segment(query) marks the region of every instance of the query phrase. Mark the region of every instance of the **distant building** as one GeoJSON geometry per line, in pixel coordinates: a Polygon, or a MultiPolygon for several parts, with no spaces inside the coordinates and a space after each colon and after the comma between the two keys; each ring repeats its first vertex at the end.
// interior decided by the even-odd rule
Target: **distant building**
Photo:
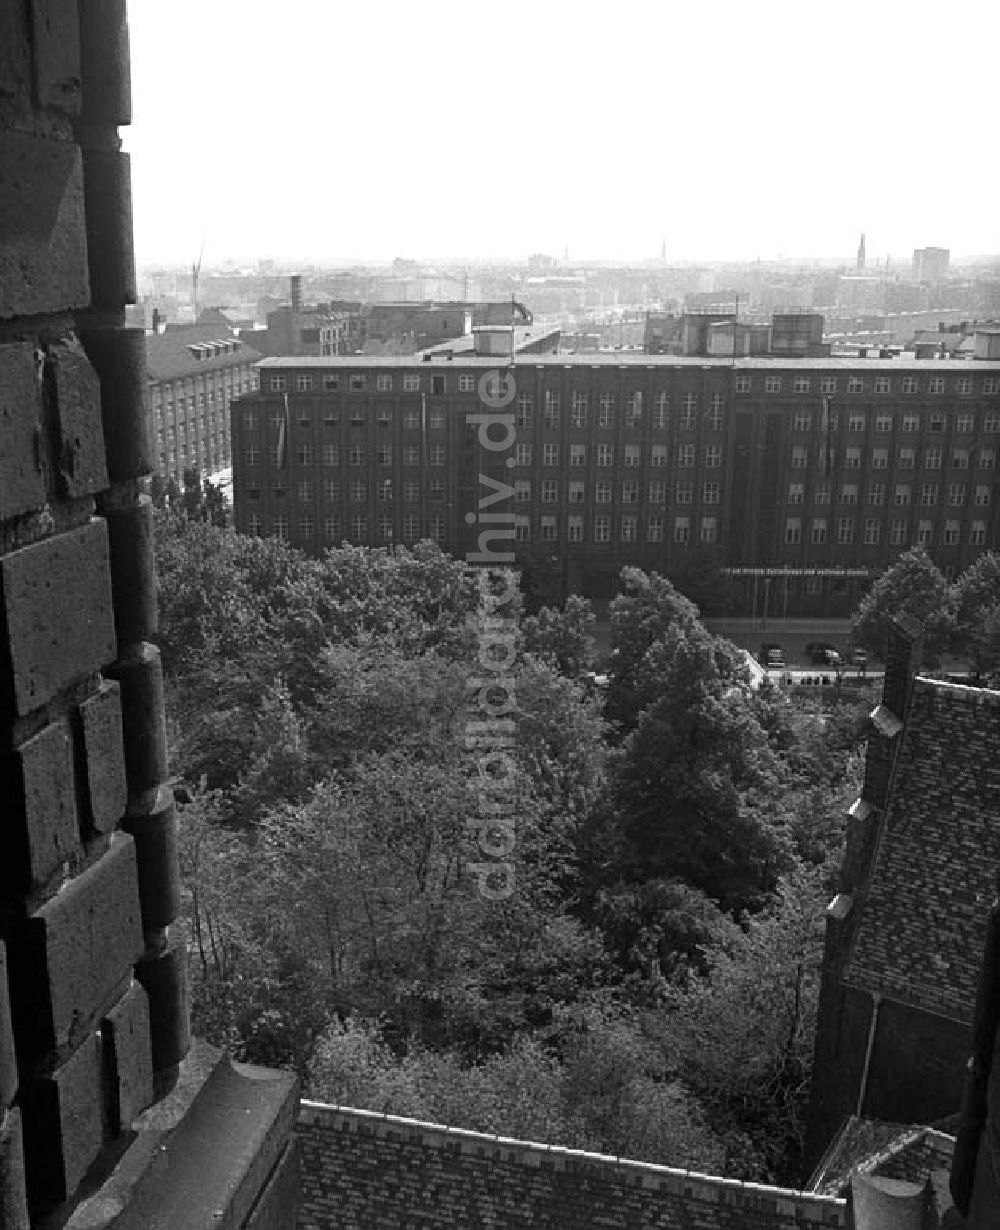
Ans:
{"type": "Polygon", "coordinates": [[[859,274],[864,272],[866,264],[866,258],[865,235],[866,234],[862,233],[860,239],[856,260],[856,267],[859,274]]]}
{"type": "Polygon", "coordinates": [[[919,361],[903,358],[653,355],[638,352],[554,353],[545,332],[519,330],[511,361],[509,326],[494,328],[414,356],[272,359],[260,363],[260,393],[240,399],[233,411],[235,521],[243,532],[277,534],[313,552],[344,540],[378,547],[430,537],[457,556],[476,548],[475,513],[486,479],[511,486],[510,552],[556,598],[567,592],[609,596],[625,563],[677,578],[707,557],[730,571],[739,608],[752,615],[769,599],[771,615],[807,617],[850,613],[871,580],[909,546],[924,544],[942,567],[957,571],[1000,543],[995,495],[1000,428],[1000,361],[919,361]],[[515,380],[515,436],[505,456],[481,446],[467,416],[481,412],[480,379],[498,368],[515,380]]]}
{"type": "Polygon", "coordinates": [[[933,247],[914,249],[912,261],[912,277],[915,282],[935,284],[945,280],[948,274],[950,259],[950,251],[946,249],[933,247]]]}
{"type": "Polygon", "coordinates": [[[232,330],[214,324],[165,327],[165,331],[148,334],[146,346],[147,377],[149,394],[148,409],[157,473],[182,485],[185,470],[197,468],[203,476],[221,471],[231,465],[230,404],[233,398],[252,392],[258,385],[254,366],[262,356],[239,338],[232,330]]]}

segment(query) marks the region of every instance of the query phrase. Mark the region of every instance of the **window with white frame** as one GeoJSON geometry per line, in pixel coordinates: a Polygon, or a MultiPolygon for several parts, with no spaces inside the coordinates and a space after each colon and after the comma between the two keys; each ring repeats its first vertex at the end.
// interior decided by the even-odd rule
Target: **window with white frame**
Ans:
{"type": "Polygon", "coordinates": [[[988,485],[976,485],[974,489],[974,498],[973,502],[976,507],[985,507],[990,505],[991,501],[991,487],[988,485]]]}
{"type": "Polygon", "coordinates": [[[406,466],[416,466],[420,464],[420,449],[416,446],[409,445],[403,447],[403,464],[406,466]]]}
{"type": "Polygon", "coordinates": [[[253,536],[259,536],[261,532],[261,519],[258,513],[252,513],[249,518],[248,527],[248,533],[253,536]]]}
{"type": "Polygon", "coordinates": [[[911,503],[912,493],[912,488],[911,484],[895,484],[893,501],[896,506],[906,506],[911,503]]]}
{"type": "Polygon", "coordinates": [[[910,395],[915,394],[919,391],[917,378],[913,376],[904,376],[901,381],[901,393],[910,395]]]}
{"type": "Polygon", "coordinates": [[[960,523],[955,520],[946,520],[943,533],[943,543],[950,546],[957,545],[960,541],[960,523]]]}
{"type": "Polygon", "coordinates": [[[390,392],[392,389],[392,377],[391,373],[378,373],[376,376],[376,392],[390,392]]]}
{"type": "Polygon", "coordinates": [[[557,479],[544,479],[541,485],[541,497],[543,502],[557,502],[559,495],[559,484],[557,479]]]}
{"type": "Polygon", "coordinates": [[[847,429],[849,433],[863,433],[866,429],[866,417],[864,413],[854,412],[848,416],[847,429]]]}
{"type": "Polygon", "coordinates": [[[795,375],[793,382],[793,392],[800,394],[806,394],[810,392],[810,377],[803,375],[795,375]]]}
{"type": "Polygon", "coordinates": [[[883,505],[885,498],[885,484],[881,482],[872,482],[868,484],[866,495],[866,503],[870,505],[883,505]]]}
{"type": "Polygon", "coordinates": [[[546,390],[543,416],[543,421],[545,429],[550,431],[559,429],[560,409],[559,394],[551,390],[546,390]]]}
{"type": "Polygon", "coordinates": [[[428,416],[428,424],[431,429],[440,430],[445,427],[445,411],[439,407],[431,410],[428,416]]]}
{"type": "Polygon", "coordinates": [[[550,515],[543,515],[540,522],[541,536],[541,541],[550,543],[557,541],[557,517],[550,515]]]}
{"type": "Polygon", "coordinates": [[[432,513],[430,519],[430,536],[433,541],[439,543],[445,542],[445,519],[443,514],[439,513],[432,513]]]}
{"type": "Polygon", "coordinates": [[[674,520],[674,524],[673,539],[675,543],[682,544],[687,544],[690,540],[690,517],[686,516],[677,516],[674,520]]]}
{"type": "Polygon", "coordinates": [[[403,497],[405,502],[410,503],[418,502],[420,497],[420,483],[411,479],[405,481],[403,485],[403,497]]]}
{"type": "Polygon", "coordinates": [[[339,542],[343,536],[343,521],[340,514],[330,513],[324,519],[324,536],[328,542],[339,542]]]}
{"type": "Polygon", "coordinates": [[[584,533],[584,518],[580,515],[570,515],[567,520],[567,538],[570,543],[578,543],[583,541],[584,533]]]}
{"type": "Polygon", "coordinates": [[[831,485],[829,481],[825,480],[821,480],[814,483],[812,494],[812,502],[815,504],[829,504],[831,497],[831,485]]]}
{"type": "Polygon", "coordinates": [[[1000,392],[1000,377],[984,377],[982,391],[984,395],[995,395],[1000,392]]]}
{"type": "Polygon", "coordinates": [[[623,542],[635,542],[637,539],[637,518],[633,516],[623,516],[621,523],[621,537],[623,542]]]}
{"type": "Polygon", "coordinates": [[[879,543],[880,539],[881,522],[876,518],[866,518],[864,522],[863,533],[863,541],[864,545],[875,545],[879,543]]]}
{"type": "Polygon", "coordinates": [[[244,456],[245,464],[249,466],[257,466],[260,462],[260,451],[258,447],[254,446],[248,446],[244,451],[244,456]]]}
{"type": "Polygon", "coordinates": [[[925,507],[937,505],[938,499],[938,485],[935,483],[926,483],[921,485],[920,500],[920,504],[925,507]]]}
{"type": "Polygon", "coordinates": [[[403,537],[408,541],[414,541],[419,537],[420,529],[419,515],[412,513],[407,513],[403,519],[403,537]]]}
{"type": "Polygon", "coordinates": [[[570,461],[569,463],[571,468],[580,468],[585,466],[586,462],[586,444],[570,444],[570,461]]]}
{"type": "Polygon", "coordinates": [[[898,464],[898,469],[913,469],[915,462],[915,451],[913,447],[906,446],[899,449],[898,464]]]}
{"type": "Polygon", "coordinates": [[[722,430],[724,415],[724,399],[721,393],[712,393],[708,415],[708,425],[710,430],[717,431],[722,430]]]}
{"type": "Polygon", "coordinates": [[[717,542],[718,538],[718,520],[716,516],[709,515],[701,517],[700,536],[701,543],[711,544],[717,542]]]}
{"type": "Polygon", "coordinates": [[[613,445],[598,443],[597,447],[597,463],[598,467],[609,467],[613,465],[613,445]]]}
{"type": "Polygon", "coordinates": [[[802,527],[801,518],[797,517],[786,518],[785,529],[785,540],[786,545],[796,545],[801,543],[802,533],[802,527]]]}
{"type": "Polygon", "coordinates": [[[596,482],[595,491],[595,502],[600,503],[610,503],[612,498],[612,485],[610,481],[606,480],[600,480],[596,482]]]}
{"type": "Polygon", "coordinates": [[[951,468],[955,470],[967,470],[969,467],[969,458],[970,454],[968,448],[954,448],[951,454],[951,468]]]}
{"type": "Polygon", "coordinates": [[[657,395],[654,406],[652,425],[655,430],[663,430],[667,428],[669,423],[669,397],[667,393],[662,392],[657,395]]]}
{"type": "Polygon", "coordinates": [[[367,500],[367,484],[365,480],[361,479],[353,479],[350,484],[350,497],[352,501],[359,502],[363,502],[367,500]]]}
{"type": "Polygon", "coordinates": [[[393,484],[391,478],[381,478],[377,484],[377,492],[379,500],[383,502],[391,502],[393,499],[393,484]]]}
{"type": "Polygon", "coordinates": [[[599,406],[598,426],[602,429],[609,429],[613,427],[615,403],[615,398],[613,394],[608,393],[604,393],[600,395],[599,406]]]}
{"type": "Polygon", "coordinates": [[[639,485],[637,481],[626,481],[622,483],[622,492],[621,496],[623,504],[638,503],[638,497],[639,485]]]}
{"type": "Polygon", "coordinates": [[[340,479],[326,479],[324,482],[324,498],[329,502],[339,502],[341,498],[342,490],[340,479]]]}
{"type": "Polygon", "coordinates": [[[995,434],[1000,432],[1000,414],[986,414],[983,420],[983,432],[986,434],[995,434]]]}
{"type": "Polygon", "coordinates": [[[708,445],[705,451],[705,464],[706,468],[720,468],[722,464],[722,450],[721,446],[713,445],[708,445]]]}
{"type": "Polygon", "coordinates": [[[932,545],[933,541],[933,523],[929,520],[919,520],[917,530],[917,544],[927,546],[932,545]]]}
{"type": "Polygon", "coordinates": [[[568,501],[571,503],[585,503],[585,483],[581,481],[570,481],[568,485],[568,501]]]}
{"type": "Polygon", "coordinates": [[[689,481],[683,481],[677,483],[675,490],[675,499],[677,504],[687,505],[693,503],[693,483],[689,481]]]}
{"type": "Polygon", "coordinates": [[[956,379],[956,393],[959,395],[971,395],[973,392],[973,378],[970,376],[962,376],[956,379]]]}
{"type": "Polygon", "coordinates": [[[890,394],[890,378],[887,376],[877,376],[874,380],[873,390],[875,394],[890,394]]]}
{"type": "Polygon", "coordinates": [[[808,467],[808,451],[806,447],[797,445],[792,447],[791,462],[792,468],[799,469],[808,467]]]}
{"type": "Polygon", "coordinates": [[[654,513],[649,515],[647,519],[646,536],[646,542],[661,542],[663,538],[663,528],[664,520],[662,514],[654,513]]]}
{"type": "Polygon", "coordinates": [[[929,470],[936,470],[941,468],[942,462],[942,448],[935,446],[930,446],[925,449],[924,458],[924,469],[929,470]]]}
{"type": "Polygon", "coordinates": [[[717,505],[720,501],[720,484],[717,482],[706,482],[703,486],[703,491],[702,495],[703,503],[707,505],[717,505]]]}
{"type": "Polygon", "coordinates": [[[823,545],[827,540],[827,522],[825,518],[813,518],[811,528],[811,543],[814,545],[823,545]]]}
{"type": "Polygon", "coordinates": [[[787,501],[790,504],[799,504],[803,503],[804,497],[804,484],[801,482],[792,482],[789,484],[787,501]]]}
{"type": "Polygon", "coordinates": [[[289,519],[287,514],[279,513],[274,520],[274,532],[275,536],[282,540],[287,540],[289,535],[289,519]]]}
{"type": "Polygon", "coordinates": [[[934,395],[939,395],[945,393],[945,379],[941,376],[930,376],[928,384],[928,393],[934,395]]]}
{"type": "Polygon", "coordinates": [[[297,496],[300,502],[312,502],[314,493],[313,484],[310,480],[300,480],[297,485],[297,496]]]}
{"type": "Polygon", "coordinates": [[[532,465],[532,443],[520,442],[515,444],[515,457],[516,465],[522,467],[532,465]]]}
{"type": "Polygon", "coordinates": [[[735,391],[738,393],[749,393],[751,390],[751,377],[745,373],[740,373],[736,375],[735,384],[735,391]]]}
{"type": "Polygon", "coordinates": [[[947,500],[949,506],[954,507],[964,506],[966,497],[966,485],[963,483],[954,483],[948,485],[948,493],[947,500]]]}
{"type": "Polygon", "coordinates": [[[594,540],[598,543],[606,543],[610,542],[611,534],[611,520],[610,516],[604,515],[597,515],[594,519],[594,540]]]}
{"type": "MultiPolygon", "coordinates": [[[[270,390],[273,392],[283,392],[286,387],[286,379],[284,375],[272,375],[270,378],[270,390]]],[[[287,525],[286,527],[286,536],[287,534],[287,525]]]]}
{"type": "Polygon", "coordinates": [[[524,479],[517,479],[514,484],[515,490],[515,503],[528,503],[531,499],[531,481],[524,479]]]}
{"type": "Polygon", "coordinates": [[[692,442],[678,445],[678,466],[682,468],[692,468],[695,464],[695,446],[692,442]]]}
{"type": "Polygon", "coordinates": [[[368,378],[366,374],[360,373],[354,373],[350,375],[350,388],[352,392],[360,392],[366,390],[368,385],[368,378]]]}
{"type": "Polygon", "coordinates": [[[851,376],[848,378],[847,389],[848,394],[862,394],[864,391],[864,379],[858,376],[851,376]]]}
{"type": "Polygon", "coordinates": [[[884,470],[888,468],[888,448],[884,447],[877,447],[872,450],[871,464],[871,468],[875,470],[884,470]]]}
{"type": "Polygon", "coordinates": [[[652,480],[648,483],[647,492],[647,498],[649,503],[654,504],[660,504],[665,503],[666,497],[666,483],[662,480],[652,480]]]}
{"type": "Polygon", "coordinates": [[[838,519],[837,541],[839,545],[844,545],[852,543],[854,538],[854,520],[849,517],[842,517],[838,519]]]}
{"type": "Polygon", "coordinates": [[[795,432],[802,433],[811,431],[812,425],[812,416],[810,412],[806,411],[796,411],[793,421],[793,428],[795,432]]]}
{"type": "Polygon", "coordinates": [[[389,444],[382,444],[377,449],[377,463],[381,466],[391,466],[392,462],[392,446],[389,444]]]}
{"type": "Polygon", "coordinates": [[[650,459],[650,466],[654,468],[663,468],[667,466],[668,460],[668,455],[667,446],[662,444],[654,444],[651,446],[650,459]]]}
{"type": "Polygon", "coordinates": [[[897,546],[905,545],[907,538],[907,521],[900,519],[892,519],[889,524],[888,539],[890,545],[897,546]]]}
{"type": "Polygon", "coordinates": [[[849,446],[845,449],[844,466],[847,469],[859,469],[861,466],[861,448],[857,446],[849,446]]]}
{"type": "Polygon", "coordinates": [[[625,415],[625,428],[631,430],[640,426],[642,417],[642,391],[633,391],[626,396],[625,415]]]}
{"type": "Polygon", "coordinates": [[[778,375],[770,374],[765,376],[765,393],[770,394],[776,394],[781,392],[781,377],[778,375]]]}
{"type": "Polygon", "coordinates": [[[837,391],[837,378],[834,376],[823,376],[820,382],[820,390],[823,395],[834,395],[837,391]]]}
{"type": "Polygon", "coordinates": [[[981,469],[991,469],[995,468],[996,456],[995,448],[991,447],[983,447],[979,449],[978,466],[981,469]]]}
{"type": "Polygon", "coordinates": [[[985,544],[986,540],[986,522],[981,520],[976,520],[971,522],[969,540],[970,545],[981,546],[985,544]]]}
{"type": "Polygon", "coordinates": [[[572,397],[571,416],[571,427],[577,429],[583,429],[587,428],[588,410],[587,394],[584,392],[574,392],[572,397]]]}
{"type": "Polygon", "coordinates": [[[429,459],[430,465],[436,467],[446,465],[446,446],[442,444],[435,444],[430,446],[429,453],[429,459]]]}
{"type": "Polygon", "coordinates": [[[474,375],[466,373],[467,374],[460,374],[458,378],[458,391],[461,393],[469,393],[475,391],[475,379],[474,375]]]}
{"type": "Polygon", "coordinates": [[[366,464],[366,450],[363,444],[354,444],[349,448],[348,460],[350,466],[362,466],[366,464]]]}
{"type": "Polygon", "coordinates": [[[420,392],[420,376],[416,374],[404,374],[402,380],[403,392],[420,392]]]}
{"type": "Polygon", "coordinates": [[[559,463],[559,448],[558,444],[552,443],[547,443],[543,445],[543,466],[557,466],[559,463]]]}
{"type": "Polygon", "coordinates": [[[974,415],[971,413],[961,413],[956,416],[956,434],[972,434],[974,431],[974,415]]]}
{"type": "Polygon", "coordinates": [[[858,498],[858,488],[856,483],[844,483],[841,488],[840,497],[839,502],[844,505],[853,505],[857,504],[858,498]]]}
{"type": "Polygon", "coordinates": [[[439,479],[435,479],[430,481],[429,488],[430,501],[435,502],[444,502],[445,496],[445,485],[443,481],[439,479]]]}
{"type": "Polygon", "coordinates": [[[635,468],[640,466],[641,462],[641,447],[638,445],[624,445],[624,462],[625,468],[635,468]]]}

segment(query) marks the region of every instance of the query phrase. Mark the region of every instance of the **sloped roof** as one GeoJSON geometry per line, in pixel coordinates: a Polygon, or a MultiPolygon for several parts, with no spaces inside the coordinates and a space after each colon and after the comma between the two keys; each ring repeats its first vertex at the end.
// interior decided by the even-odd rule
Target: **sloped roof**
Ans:
{"type": "Polygon", "coordinates": [[[203,325],[168,326],[164,332],[149,335],[146,340],[146,362],[148,379],[155,382],[231,366],[235,363],[255,363],[261,358],[259,353],[236,336],[232,330],[215,322],[203,325]],[[204,357],[196,358],[197,348],[204,357]]]}
{"type": "Polygon", "coordinates": [[[892,785],[844,979],[847,983],[962,1023],[971,1022],[982,948],[982,925],[994,895],[995,871],[1000,859],[1000,763],[995,752],[1000,743],[1000,692],[917,677],[901,740],[892,785]]]}
{"type": "Polygon", "coordinates": [[[852,1115],[846,1120],[810,1179],[807,1190],[818,1195],[844,1196],[852,1173],[870,1174],[922,1184],[929,1174],[950,1167],[955,1137],[930,1127],[899,1124],[861,1118],[852,1115]]]}

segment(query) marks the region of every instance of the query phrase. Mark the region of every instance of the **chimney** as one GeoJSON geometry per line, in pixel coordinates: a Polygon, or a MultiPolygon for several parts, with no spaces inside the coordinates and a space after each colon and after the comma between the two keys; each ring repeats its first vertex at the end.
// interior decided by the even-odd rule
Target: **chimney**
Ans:
{"type": "Polygon", "coordinates": [[[291,306],[293,312],[300,312],[302,308],[302,280],[301,275],[297,274],[290,275],[290,286],[291,306]]]}
{"type": "Polygon", "coordinates": [[[937,1219],[932,1216],[933,1190],[928,1179],[923,1185],[911,1182],[856,1172],[850,1178],[850,1200],[851,1212],[848,1223],[856,1230],[924,1230],[932,1224],[937,1224],[937,1219]]]}

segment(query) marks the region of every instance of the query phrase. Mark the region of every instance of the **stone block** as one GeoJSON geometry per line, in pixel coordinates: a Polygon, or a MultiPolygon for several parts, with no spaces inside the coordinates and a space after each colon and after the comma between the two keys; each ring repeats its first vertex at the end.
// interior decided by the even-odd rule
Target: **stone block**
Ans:
{"type": "Polygon", "coordinates": [[[0,318],[69,310],[88,306],[90,300],[82,155],[76,144],[7,131],[0,136],[0,165],[4,172],[0,179],[0,318]]]}
{"type": "Polygon", "coordinates": [[[104,1133],[101,1044],[98,1036],[92,1031],[64,1063],[47,1076],[33,1078],[23,1083],[21,1091],[28,1195],[31,1208],[43,1208],[63,1201],[73,1193],[102,1148],[104,1133]]]}
{"type": "Polygon", "coordinates": [[[99,691],[80,705],[81,747],[83,766],[83,793],[88,809],[87,821],[96,832],[109,833],[116,827],[125,810],[127,799],[120,692],[119,685],[112,681],[102,681],[99,691]]]}
{"type": "Polygon", "coordinates": [[[242,1230],[291,1230],[295,1227],[300,1195],[299,1186],[298,1153],[294,1140],[286,1147],[242,1230]]]}
{"type": "Polygon", "coordinates": [[[146,375],[145,334],[141,328],[107,328],[80,332],[84,348],[100,379],[105,443],[109,476],[114,483],[144,476],[152,472],[153,462],[146,410],[146,375]]]}
{"type": "Polygon", "coordinates": [[[46,489],[43,454],[40,389],[31,344],[0,345],[0,519],[6,519],[42,508],[46,502],[46,489]]]}
{"type": "Polygon", "coordinates": [[[88,122],[103,121],[118,125],[131,124],[131,93],[129,37],[126,6],[126,0],[86,0],[81,9],[81,46],[83,70],[83,116],[88,122]]]}
{"type": "Polygon", "coordinates": [[[149,792],[157,789],[167,776],[167,744],[165,723],[162,667],[158,648],[148,643],[142,643],[129,649],[125,656],[108,669],[108,674],[120,684],[124,736],[126,776],[130,802],[138,802],[149,792]]]}
{"type": "Polygon", "coordinates": [[[13,1108],[4,1113],[0,1110],[0,1226],[5,1230],[30,1230],[26,1192],[21,1114],[19,1108],[13,1108]]]}
{"type": "Polygon", "coordinates": [[[84,180],[91,300],[93,307],[114,312],[137,300],[133,239],[130,163],[129,155],[121,151],[102,148],[84,149],[84,180]]]}
{"type": "Polygon", "coordinates": [[[68,883],[8,938],[13,1026],[22,1066],[51,1052],[72,1046],[91,1029],[96,1015],[130,974],[132,965],[144,951],[134,843],[125,833],[114,833],[108,850],[98,861],[68,883]]]}
{"type": "Polygon", "coordinates": [[[18,1073],[11,1018],[7,972],[6,945],[0,940],[0,1116],[4,1109],[12,1104],[16,1095],[18,1083],[18,1073]]]}
{"type": "Polygon", "coordinates": [[[152,503],[149,495],[138,495],[130,508],[103,508],[109,527],[110,556],[116,630],[120,645],[149,640],[157,631],[157,602],[154,555],[152,503]]]}
{"type": "Polygon", "coordinates": [[[31,82],[31,55],[26,23],[26,13],[23,5],[3,4],[0,8],[0,100],[14,100],[19,110],[27,111],[30,106],[31,82]]]}
{"type": "Polygon", "coordinates": [[[39,106],[56,108],[72,115],[78,114],[81,97],[81,56],[79,22],[76,0],[31,0],[33,56],[36,101],[39,106]]]}
{"type": "Polygon", "coordinates": [[[129,815],[122,826],[134,839],[136,850],[140,900],[144,932],[148,934],[166,928],[176,919],[180,906],[180,885],[177,843],[177,821],[172,790],[162,786],[157,792],[155,804],[149,814],[129,815]]]}
{"type": "Polygon", "coordinates": [[[4,851],[0,881],[17,894],[44,884],[64,864],[80,853],[73,767],[73,745],[68,723],[62,720],[51,724],[15,749],[9,762],[5,795],[11,807],[11,818],[0,836],[0,848],[4,851]]]}
{"type": "Polygon", "coordinates": [[[153,1098],[153,1075],[148,997],[139,982],[133,982],[128,991],[107,1015],[102,1024],[102,1037],[105,1049],[106,1077],[112,1092],[112,1115],[111,1132],[116,1135],[128,1131],[132,1120],[148,1106],[153,1098]]]}
{"type": "Polygon", "coordinates": [[[58,432],[57,472],[61,497],[72,499],[98,492],[109,486],[104,446],[99,379],[78,343],[53,345],[48,352],[47,366],[56,405],[58,432]]]}
{"type": "Polygon", "coordinates": [[[173,1068],[182,1061],[190,1046],[190,1013],[186,969],[186,955],[182,943],[173,939],[166,950],[142,959],[136,967],[136,977],[146,990],[149,1002],[153,1065],[154,1073],[173,1068]]]}
{"type": "Polygon", "coordinates": [[[117,653],[113,621],[107,531],[103,520],[93,518],[88,524],[0,557],[0,627],[6,627],[6,644],[0,639],[0,708],[9,707],[21,716],[48,702],[75,679],[99,670],[114,659],[117,653]]]}

